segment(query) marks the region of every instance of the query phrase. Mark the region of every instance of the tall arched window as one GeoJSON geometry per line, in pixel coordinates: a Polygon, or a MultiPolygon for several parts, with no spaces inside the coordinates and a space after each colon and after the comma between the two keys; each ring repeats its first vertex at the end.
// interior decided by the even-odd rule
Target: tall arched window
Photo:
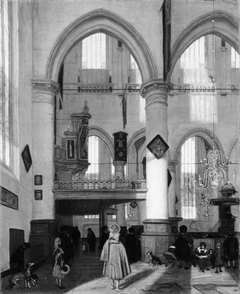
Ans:
{"type": "Polygon", "coordinates": [[[240,66],[240,56],[236,50],[232,47],[231,50],[231,68],[238,68],[239,70],[240,66]]]}
{"type": "Polygon", "coordinates": [[[199,161],[205,157],[206,157],[207,151],[212,148],[207,141],[201,137],[197,136],[194,136],[187,139],[181,148],[180,172],[181,202],[181,216],[185,219],[193,219],[197,218],[197,207],[199,202],[199,198],[201,191],[196,188],[194,181],[198,179],[199,174],[202,174],[204,170],[199,161]]]}
{"type": "Polygon", "coordinates": [[[97,33],[85,38],[82,42],[82,68],[85,69],[106,69],[106,34],[102,33],[97,33]]]}
{"type": "Polygon", "coordinates": [[[90,164],[85,174],[85,179],[87,180],[102,181],[110,181],[112,178],[113,169],[111,153],[107,145],[100,137],[93,135],[88,137],[88,160],[90,164]]]}
{"type": "Polygon", "coordinates": [[[15,176],[19,177],[19,133],[18,94],[19,72],[19,19],[18,15],[19,9],[19,2],[17,1],[2,0],[0,3],[0,163],[2,163],[6,166],[11,169],[15,176]]]}
{"type": "Polygon", "coordinates": [[[0,53],[0,65],[1,69],[0,74],[0,85],[1,89],[0,98],[0,158],[8,167],[10,164],[10,87],[9,89],[10,83],[10,49],[9,45],[10,41],[10,33],[9,10],[9,5],[8,0],[2,0],[0,6],[1,4],[0,17],[1,23],[0,42],[1,46],[0,53]]]}
{"type": "Polygon", "coordinates": [[[87,178],[91,179],[92,180],[98,180],[99,178],[99,138],[96,136],[90,136],[88,140],[88,160],[90,164],[90,165],[87,170],[86,174],[87,178]]]}

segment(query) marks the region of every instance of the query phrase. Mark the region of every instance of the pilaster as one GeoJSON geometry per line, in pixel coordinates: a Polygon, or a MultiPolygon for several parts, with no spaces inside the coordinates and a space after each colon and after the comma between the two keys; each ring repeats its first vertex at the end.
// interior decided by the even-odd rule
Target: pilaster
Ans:
{"type": "Polygon", "coordinates": [[[34,120],[33,121],[33,175],[42,175],[42,182],[39,186],[34,183],[34,191],[41,191],[43,196],[33,196],[33,219],[37,220],[46,219],[55,219],[54,202],[54,195],[52,191],[54,178],[54,99],[59,90],[59,86],[56,82],[49,80],[33,80],[33,96],[32,103],[34,120]]]}

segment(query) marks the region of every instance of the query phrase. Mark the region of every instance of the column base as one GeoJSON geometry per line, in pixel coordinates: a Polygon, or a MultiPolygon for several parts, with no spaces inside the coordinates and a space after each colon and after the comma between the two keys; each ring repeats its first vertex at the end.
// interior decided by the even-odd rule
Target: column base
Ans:
{"type": "Polygon", "coordinates": [[[173,233],[177,233],[179,231],[179,227],[178,223],[181,221],[182,221],[183,218],[181,217],[169,217],[169,219],[171,222],[171,230],[173,233]]]}
{"type": "Polygon", "coordinates": [[[35,257],[42,255],[42,257],[48,257],[52,255],[53,248],[54,244],[54,240],[56,236],[57,232],[56,220],[54,219],[44,219],[40,220],[34,220],[30,221],[31,226],[31,230],[29,240],[31,247],[36,247],[35,257]],[[44,245],[41,249],[36,245],[44,245]],[[38,251],[43,251],[41,252],[38,251]]]}
{"type": "Polygon", "coordinates": [[[170,246],[174,243],[175,239],[175,235],[172,231],[172,221],[167,219],[148,219],[144,221],[143,220],[144,228],[144,233],[141,234],[141,260],[144,262],[149,262],[149,258],[147,254],[150,250],[151,251],[153,255],[158,257],[161,259],[162,263],[165,263],[165,260],[163,256],[163,253],[167,251],[170,246]]]}

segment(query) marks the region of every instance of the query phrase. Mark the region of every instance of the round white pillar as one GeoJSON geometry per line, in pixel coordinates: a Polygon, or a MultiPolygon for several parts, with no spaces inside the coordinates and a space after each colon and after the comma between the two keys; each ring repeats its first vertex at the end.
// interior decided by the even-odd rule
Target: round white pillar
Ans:
{"type": "Polygon", "coordinates": [[[124,204],[119,204],[117,205],[117,209],[116,222],[121,226],[125,227],[126,225],[125,210],[125,204],[123,203],[124,204]]]}
{"type": "MultiPolygon", "coordinates": [[[[146,214],[147,219],[168,219],[168,201],[167,192],[168,194],[167,175],[168,162],[167,152],[158,160],[152,152],[150,152],[147,147],[146,151],[147,169],[147,187],[146,214]]],[[[167,118],[167,85],[161,81],[155,80],[143,86],[142,96],[146,98],[146,140],[147,144],[159,134],[167,144],[168,137],[167,118]]]]}
{"type": "MultiPolygon", "coordinates": [[[[171,232],[171,226],[172,222],[169,218],[168,203],[168,152],[166,151],[159,159],[146,147],[146,181],[147,185],[146,208],[146,220],[143,221],[144,227],[144,232],[141,236],[141,242],[142,260],[144,261],[148,260],[147,252],[152,251],[157,256],[161,257],[163,253],[167,250],[174,240],[174,236],[171,232]]],[[[159,134],[166,144],[168,139],[167,116],[167,84],[160,80],[152,80],[142,86],[141,94],[146,100],[146,146],[159,134]]]]}

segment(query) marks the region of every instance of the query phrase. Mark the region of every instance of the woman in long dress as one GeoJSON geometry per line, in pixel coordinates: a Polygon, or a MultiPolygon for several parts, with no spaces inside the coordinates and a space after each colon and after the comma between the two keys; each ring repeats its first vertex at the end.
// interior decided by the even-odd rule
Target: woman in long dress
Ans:
{"type": "Polygon", "coordinates": [[[121,291],[121,288],[119,288],[120,282],[125,277],[131,273],[131,271],[128,260],[125,248],[123,244],[119,240],[120,231],[121,227],[117,224],[112,224],[109,229],[110,231],[109,239],[105,243],[102,250],[100,260],[104,262],[103,269],[103,275],[109,277],[112,281],[112,285],[110,285],[110,289],[116,289],[116,291],[121,291]]]}

